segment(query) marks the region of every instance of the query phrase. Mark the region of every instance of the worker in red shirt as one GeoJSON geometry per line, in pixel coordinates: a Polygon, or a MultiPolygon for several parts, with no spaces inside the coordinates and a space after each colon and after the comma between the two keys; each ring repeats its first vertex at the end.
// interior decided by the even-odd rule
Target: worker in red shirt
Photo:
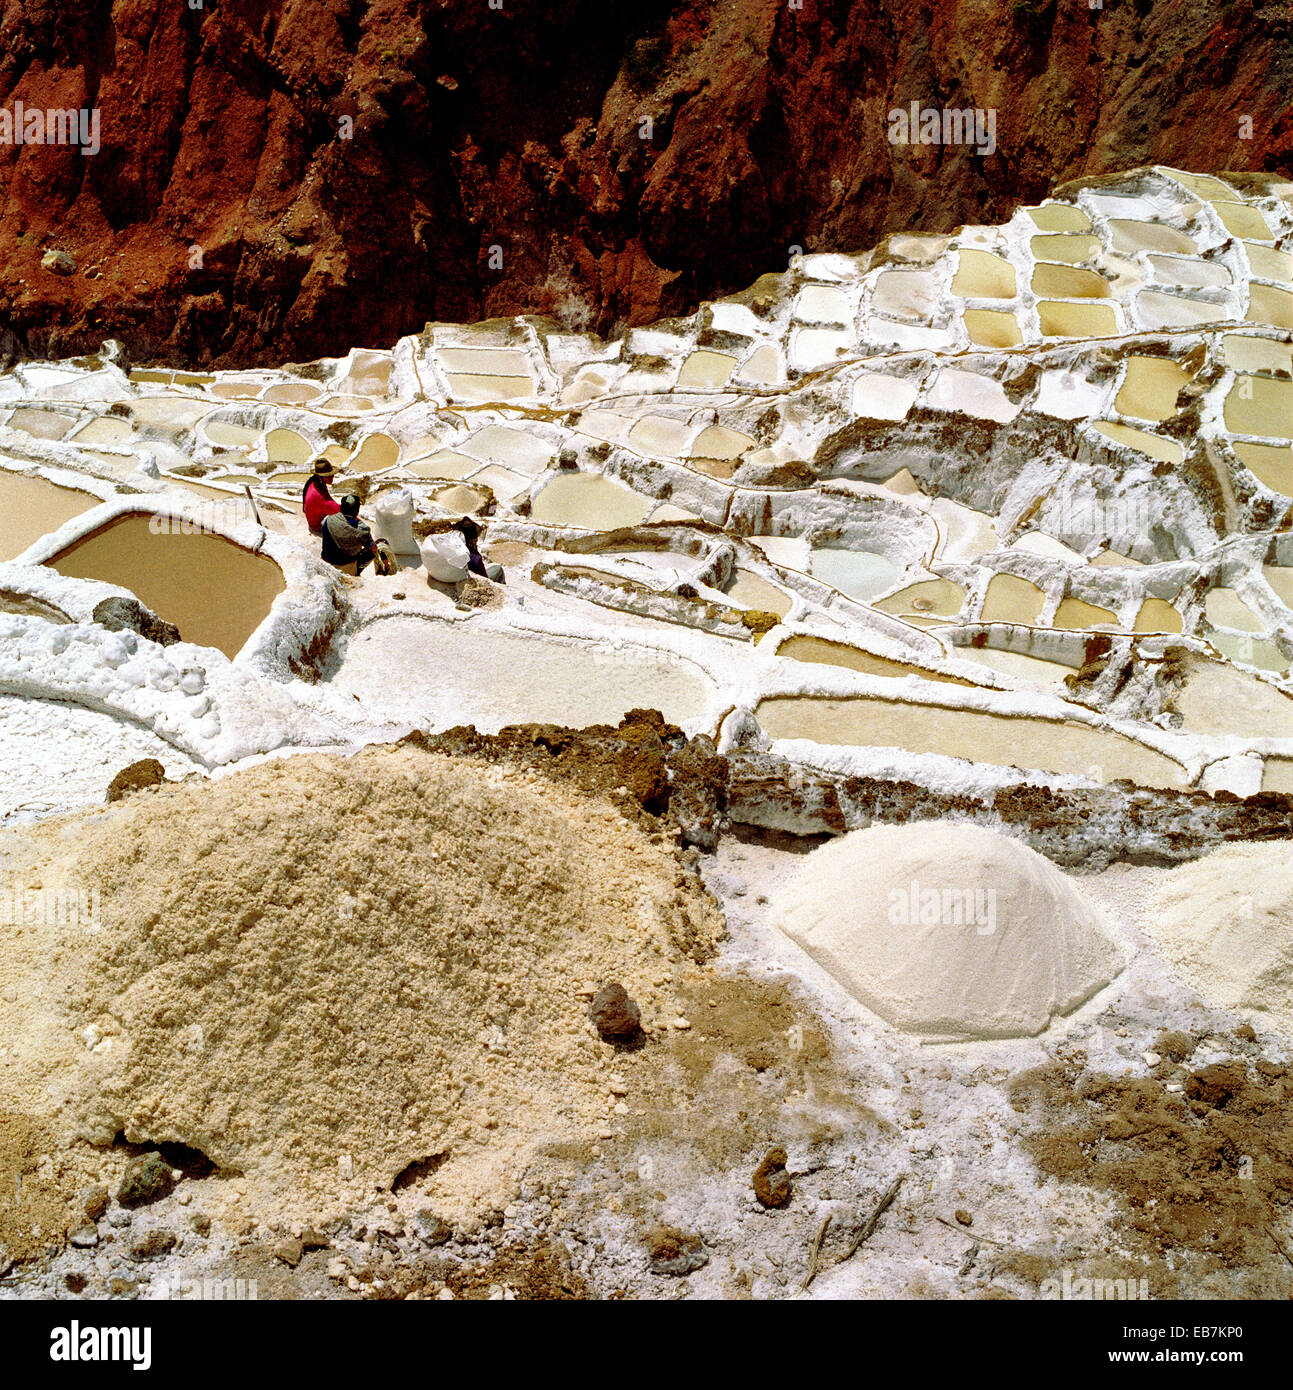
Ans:
{"type": "Polygon", "coordinates": [[[328,485],[335,471],[331,462],[325,456],[314,460],[312,474],[304,484],[302,496],[303,509],[311,534],[320,535],[326,517],[340,512],[339,503],[331,497],[328,485]]]}

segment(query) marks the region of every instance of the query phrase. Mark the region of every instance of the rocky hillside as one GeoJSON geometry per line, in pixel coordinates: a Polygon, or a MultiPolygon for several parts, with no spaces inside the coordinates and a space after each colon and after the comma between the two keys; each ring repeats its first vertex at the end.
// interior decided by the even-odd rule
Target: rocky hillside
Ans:
{"type": "Polygon", "coordinates": [[[948,229],[965,220],[993,220],[1068,177],[1159,161],[1199,170],[1293,170],[1293,22],[1286,0],[1106,0],[1103,8],[1038,0],[690,0],[611,5],[589,0],[224,0],[195,9],[179,0],[94,0],[72,8],[47,0],[0,0],[0,110],[97,109],[99,151],[0,142],[0,351],[64,356],[118,335],[135,356],[224,366],[316,357],[391,342],[430,319],[470,320],[531,310],[602,331],[680,311],[785,265],[793,247],[859,249],[893,228],[948,229]],[[887,113],[910,104],[994,111],[996,152],[984,157],[972,146],[890,144],[887,113]],[[56,269],[41,267],[48,249],[69,252],[56,269]]]}

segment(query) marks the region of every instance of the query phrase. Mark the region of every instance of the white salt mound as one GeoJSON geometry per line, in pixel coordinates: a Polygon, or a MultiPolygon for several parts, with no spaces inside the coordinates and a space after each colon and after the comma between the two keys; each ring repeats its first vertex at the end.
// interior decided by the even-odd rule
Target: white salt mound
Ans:
{"type": "Polygon", "coordinates": [[[1036,1035],[1055,1017],[1072,1011],[1115,977],[1125,965],[1124,953],[1111,937],[1101,915],[1070,880],[1041,855],[1015,840],[974,826],[932,821],[900,826],[877,826],[850,833],[810,853],[783,885],[773,905],[776,922],[862,1004],[899,1029],[933,1040],[965,1040],[1036,1035]]]}
{"type": "Polygon", "coordinates": [[[1153,900],[1145,924],[1147,931],[1192,987],[1213,1006],[1245,1013],[1254,1021],[1293,1037],[1293,852],[1287,842],[1228,845],[1168,873],[1153,900]]]}

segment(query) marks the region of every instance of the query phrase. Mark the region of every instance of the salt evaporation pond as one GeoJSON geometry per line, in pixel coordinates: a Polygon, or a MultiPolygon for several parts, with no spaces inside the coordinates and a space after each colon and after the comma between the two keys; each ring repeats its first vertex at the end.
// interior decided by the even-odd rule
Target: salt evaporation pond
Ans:
{"type": "Polygon", "coordinates": [[[1183,769],[1171,760],[1125,736],[1072,721],[1005,716],[980,711],[862,697],[838,699],[778,696],[762,700],[754,714],[765,732],[776,741],[802,739],[829,745],[897,748],[1026,769],[1088,776],[1103,783],[1123,777],[1146,787],[1181,787],[1185,781],[1183,769]]]}
{"type": "Polygon", "coordinates": [[[551,524],[577,526],[595,530],[608,530],[642,523],[654,504],[651,500],[603,475],[578,472],[562,472],[550,480],[534,497],[531,508],[532,520],[551,524]]]}
{"type": "Polygon", "coordinates": [[[102,499],[88,492],[58,486],[40,477],[29,477],[0,469],[0,503],[8,519],[4,534],[0,538],[0,561],[7,561],[22,553],[37,540],[100,503],[102,499]]]}
{"type": "Polygon", "coordinates": [[[631,708],[657,708],[669,722],[694,726],[709,707],[715,689],[697,666],[669,654],[585,641],[483,630],[466,623],[398,616],[373,622],[351,639],[329,683],[332,689],[356,697],[367,716],[392,721],[410,719],[437,730],[467,723],[488,734],[512,723],[552,723],[576,727],[618,722],[631,708]]]}
{"type": "Polygon", "coordinates": [[[889,589],[901,577],[902,571],[884,556],[869,551],[824,546],[813,548],[810,563],[810,574],[857,601],[866,602],[889,589]]]}
{"type": "Polygon", "coordinates": [[[216,648],[233,659],[268,613],[275,597],[284,589],[283,573],[275,563],[217,535],[154,533],[148,517],[137,513],[114,519],[45,562],[65,576],[97,580],[125,588],[160,617],[176,625],[185,641],[216,648]]]}

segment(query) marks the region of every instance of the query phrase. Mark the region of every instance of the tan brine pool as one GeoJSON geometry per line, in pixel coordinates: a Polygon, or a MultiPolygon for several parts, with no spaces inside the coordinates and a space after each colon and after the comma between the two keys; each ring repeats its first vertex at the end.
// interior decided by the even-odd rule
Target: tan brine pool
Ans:
{"type": "Polygon", "coordinates": [[[1123,735],[1071,721],[1003,716],[980,711],[862,697],[837,699],[791,696],[765,699],[754,712],[761,726],[773,740],[803,739],[829,745],[887,747],[959,758],[995,765],[1086,776],[1102,783],[1125,777],[1140,785],[1171,788],[1185,785],[1184,771],[1177,763],[1123,735]]]}
{"type": "Polygon", "coordinates": [[[177,626],[184,641],[215,647],[232,659],[268,613],[274,599],[284,589],[284,578],[277,564],[216,535],[155,533],[150,529],[148,516],[132,513],[108,523],[45,562],[65,576],[98,580],[128,589],[156,614],[177,626]]]}
{"type": "Polygon", "coordinates": [[[557,474],[534,495],[530,514],[534,521],[552,524],[578,526],[595,530],[608,530],[641,523],[655,504],[652,500],[601,474],[570,471],[557,474]]]}
{"type": "Polygon", "coordinates": [[[0,561],[8,561],[19,555],[38,539],[56,530],[68,521],[101,503],[102,499],[88,492],[59,486],[41,477],[31,477],[0,469],[0,502],[11,521],[0,537],[0,561]]]}

